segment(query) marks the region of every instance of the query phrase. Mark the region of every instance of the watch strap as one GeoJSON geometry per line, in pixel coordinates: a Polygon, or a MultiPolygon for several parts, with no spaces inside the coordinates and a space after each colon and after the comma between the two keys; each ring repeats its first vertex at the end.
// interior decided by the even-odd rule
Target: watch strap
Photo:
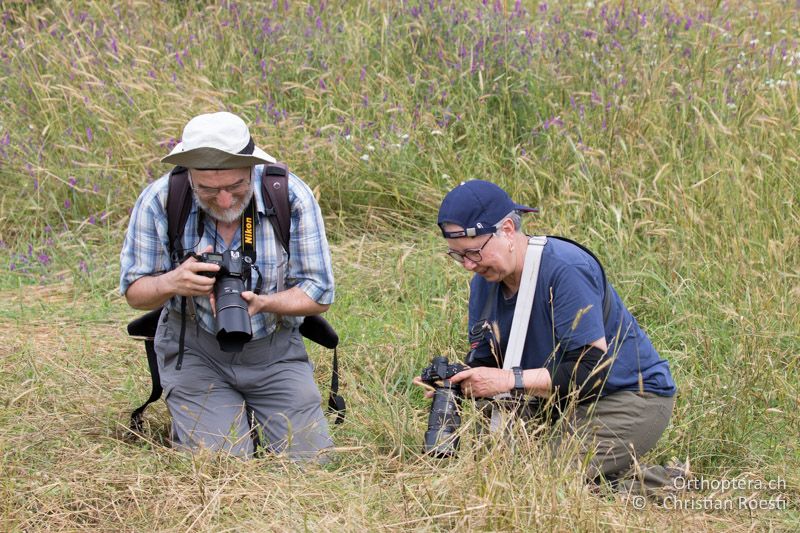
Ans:
{"type": "Polygon", "coordinates": [[[513,394],[516,396],[521,396],[525,394],[525,391],[523,377],[523,371],[521,367],[517,366],[511,368],[514,376],[514,385],[513,394]]]}

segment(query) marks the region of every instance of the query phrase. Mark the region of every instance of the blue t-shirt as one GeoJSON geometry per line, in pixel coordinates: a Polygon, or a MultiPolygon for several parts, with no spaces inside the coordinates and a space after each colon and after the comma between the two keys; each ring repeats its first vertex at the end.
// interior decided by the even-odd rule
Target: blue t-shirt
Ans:
{"type": "MultiPolygon", "coordinates": [[[[603,303],[604,289],[603,276],[600,266],[588,253],[571,243],[549,237],[543,251],[534,300],[520,366],[525,369],[546,367],[552,375],[563,354],[590,344],[601,337],[605,337],[612,360],[603,394],[624,390],[651,392],[663,396],[672,396],[677,391],[667,361],[660,358],[648,337],[624,305],[614,289],[610,287],[611,306],[608,321],[603,323],[603,303]]],[[[501,353],[504,354],[507,347],[517,295],[506,299],[501,289],[497,289],[495,301],[488,320],[496,322],[501,353]]],[[[493,292],[491,284],[478,275],[472,278],[469,305],[469,330],[481,319],[486,300],[493,292]]],[[[489,339],[484,337],[474,348],[474,354],[481,360],[493,360],[489,339]]]]}

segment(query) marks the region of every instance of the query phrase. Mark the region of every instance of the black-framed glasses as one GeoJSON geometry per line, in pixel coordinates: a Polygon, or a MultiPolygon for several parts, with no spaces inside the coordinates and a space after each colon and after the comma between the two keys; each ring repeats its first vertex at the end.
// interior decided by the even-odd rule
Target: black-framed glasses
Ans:
{"type": "Polygon", "coordinates": [[[192,184],[192,188],[199,196],[210,197],[215,196],[222,191],[228,192],[230,194],[235,194],[243,192],[250,186],[252,175],[247,179],[243,179],[231,185],[222,187],[209,187],[192,184]]]}
{"type": "Polygon", "coordinates": [[[447,253],[451,258],[460,263],[464,263],[466,258],[475,263],[479,263],[482,259],[481,252],[495,234],[490,234],[488,239],[483,244],[480,248],[472,249],[468,249],[460,252],[450,249],[447,253]]]}

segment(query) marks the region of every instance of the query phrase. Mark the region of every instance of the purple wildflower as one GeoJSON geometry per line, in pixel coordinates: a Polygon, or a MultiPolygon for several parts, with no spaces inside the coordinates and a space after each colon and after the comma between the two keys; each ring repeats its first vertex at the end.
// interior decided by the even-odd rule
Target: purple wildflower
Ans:
{"type": "Polygon", "coordinates": [[[68,181],[70,188],[74,188],[77,182],[76,178],[72,177],[70,177],[68,181]]]}
{"type": "Polygon", "coordinates": [[[550,118],[545,121],[543,125],[543,129],[546,131],[552,127],[555,126],[563,126],[563,122],[560,117],[561,116],[556,116],[550,118]]]}
{"type": "Polygon", "coordinates": [[[78,265],[79,271],[83,272],[84,273],[88,273],[88,267],[85,261],[83,260],[81,260],[78,265]]]}
{"type": "Polygon", "coordinates": [[[70,209],[71,205],[72,205],[70,200],[69,199],[65,199],[64,204],[64,208],[66,209],[70,209]]]}
{"type": "Polygon", "coordinates": [[[90,144],[93,140],[93,133],[91,128],[90,127],[86,127],[86,136],[89,143],[90,141],[90,144]]]}
{"type": "Polygon", "coordinates": [[[39,262],[43,265],[46,266],[50,263],[50,257],[45,253],[40,253],[38,257],[39,262]]]}

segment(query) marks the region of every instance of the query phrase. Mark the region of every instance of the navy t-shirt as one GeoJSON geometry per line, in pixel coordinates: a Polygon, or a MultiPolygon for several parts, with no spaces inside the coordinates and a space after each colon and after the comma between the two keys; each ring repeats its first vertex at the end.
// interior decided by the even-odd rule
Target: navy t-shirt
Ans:
{"type": "MultiPolygon", "coordinates": [[[[610,288],[611,306],[607,323],[603,324],[603,302],[604,288],[602,271],[597,262],[586,252],[573,244],[549,237],[543,251],[534,300],[520,366],[525,369],[546,367],[553,376],[555,367],[564,353],[585,346],[602,337],[606,338],[612,362],[603,391],[604,395],[621,390],[644,391],[671,397],[677,391],[667,361],[660,358],[648,337],[622,302],[613,287],[610,288]]],[[[506,352],[517,297],[505,298],[500,288],[488,320],[496,322],[501,353],[506,352]]],[[[486,300],[492,293],[491,284],[478,275],[472,278],[469,305],[469,330],[482,318],[486,300]]],[[[479,359],[493,360],[489,341],[485,337],[475,348],[475,354],[479,359]]]]}

